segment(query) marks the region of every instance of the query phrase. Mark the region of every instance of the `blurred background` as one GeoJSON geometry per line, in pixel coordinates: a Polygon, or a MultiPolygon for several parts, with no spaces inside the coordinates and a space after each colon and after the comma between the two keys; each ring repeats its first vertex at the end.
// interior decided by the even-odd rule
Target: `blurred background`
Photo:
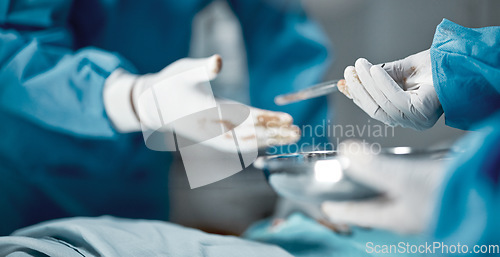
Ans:
{"type": "MultiPolygon", "coordinates": [[[[429,48],[437,25],[444,17],[466,27],[479,27],[500,25],[500,1],[496,0],[309,0],[302,0],[304,7],[309,15],[317,20],[332,43],[332,51],[333,62],[324,80],[343,78],[343,72],[346,66],[353,65],[357,58],[363,57],[374,63],[379,63],[396,60],[429,48]]],[[[201,188],[190,190],[182,164],[176,161],[172,170],[171,188],[172,192],[172,220],[181,224],[220,233],[239,234],[250,224],[273,213],[277,197],[268,186],[260,172],[253,169],[248,169],[222,181],[201,188]]],[[[238,101],[248,103],[247,94],[248,86],[246,68],[246,58],[239,24],[225,1],[216,1],[197,16],[194,24],[191,51],[191,57],[205,57],[217,52],[224,58],[224,67],[220,76],[212,84],[214,92],[219,97],[239,95],[238,101]]],[[[384,146],[411,146],[420,148],[434,145],[447,146],[463,135],[463,131],[444,126],[443,116],[434,127],[426,131],[420,132],[409,129],[397,128],[386,137],[371,137],[367,135],[359,137],[372,142],[377,142],[384,146]]],[[[371,119],[348,99],[339,93],[329,96],[329,103],[335,112],[331,118],[333,125],[347,125],[382,124],[371,119]]]]}

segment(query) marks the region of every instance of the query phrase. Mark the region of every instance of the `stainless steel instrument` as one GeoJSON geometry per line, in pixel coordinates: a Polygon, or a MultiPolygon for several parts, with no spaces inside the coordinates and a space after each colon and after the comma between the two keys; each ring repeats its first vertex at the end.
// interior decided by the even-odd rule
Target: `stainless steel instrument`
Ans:
{"type": "Polygon", "coordinates": [[[337,84],[340,80],[333,80],[324,82],[299,91],[294,93],[284,94],[276,96],[274,100],[277,105],[285,105],[296,102],[313,98],[321,96],[330,94],[338,91],[337,84]]]}

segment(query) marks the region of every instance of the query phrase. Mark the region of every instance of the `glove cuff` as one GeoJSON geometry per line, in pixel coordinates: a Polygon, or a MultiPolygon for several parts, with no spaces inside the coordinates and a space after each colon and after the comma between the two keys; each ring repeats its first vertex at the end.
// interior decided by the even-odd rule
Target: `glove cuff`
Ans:
{"type": "Polygon", "coordinates": [[[103,91],[103,98],[106,112],[115,129],[119,132],[124,133],[136,132],[141,130],[141,126],[138,118],[132,103],[131,93],[134,85],[138,77],[120,68],[116,70],[106,79],[103,91]]]}

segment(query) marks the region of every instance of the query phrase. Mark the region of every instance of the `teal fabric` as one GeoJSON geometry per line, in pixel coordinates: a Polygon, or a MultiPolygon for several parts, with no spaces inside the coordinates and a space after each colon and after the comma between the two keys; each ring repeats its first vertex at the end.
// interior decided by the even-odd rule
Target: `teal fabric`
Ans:
{"type": "Polygon", "coordinates": [[[472,252],[474,245],[499,245],[500,215],[500,154],[498,150],[500,139],[500,27],[489,27],[474,29],[462,27],[445,19],[437,28],[431,50],[434,84],[443,107],[447,124],[456,128],[476,130],[462,139],[455,147],[462,151],[455,156],[449,169],[449,177],[445,185],[432,228],[436,240],[441,240],[449,244],[467,244],[472,252]]]}
{"type": "Polygon", "coordinates": [[[300,213],[291,214],[283,223],[275,227],[272,226],[272,220],[266,220],[255,224],[245,232],[244,237],[253,240],[277,245],[289,252],[294,256],[299,257],[358,256],[426,256],[425,254],[406,252],[406,244],[415,245],[425,245],[426,241],[422,238],[415,236],[402,236],[385,231],[352,227],[352,235],[341,235],[336,233],[324,226],[300,213]],[[393,248],[391,253],[384,252],[384,246],[395,245],[399,244],[403,245],[403,248],[393,248]]]}
{"type": "Polygon", "coordinates": [[[39,256],[62,257],[96,257],[100,256],[115,257],[161,256],[190,257],[266,257],[270,256],[277,257],[292,257],[288,253],[276,246],[253,242],[230,236],[224,236],[209,234],[193,229],[186,228],[166,222],[145,220],[131,220],[105,216],[96,218],[78,218],[62,219],[39,224],[17,231],[10,236],[0,237],[0,256],[39,256]]]}
{"type": "MultiPolygon", "coordinates": [[[[188,1],[164,0],[45,0],[41,1],[21,0],[0,0],[0,135],[0,177],[0,235],[8,234],[17,228],[57,217],[111,215],[164,220],[168,218],[168,183],[167,176],[171,158],[169,154],[150,151],[144,145],[142,137],[139,133],[121,135],[114,130],[105,112],[102,97],[102,89],[107,76],[119,67],[138,74],[157,72],[175,60],[188,56],[192,18],[211,1],[205,0],[188,1]]],[[[327,66],[327,55],[326,41],[315,23],[307,18],[296,1],[240,1],[232,0],[228,2],[241,23],[249,62],[251,104],[261,108],[287,111],[295,117],[298,124],[320,124],[326,114],[326,97],[284,107],[275,106],[272,100],[274,94],[296,90],[318,82],[327,66]]]]}
{"type": "Polygon", "coordinates": [[[441,202],[439,206],[434,227],[434,233],[436,240],[441,240],[450,244],[460,243],[469,245],[471,251],[474,245],[496,245],[500,247],[500,160],[500,152],[497,148],[500,144],[500,110],[494,115],[475,127],[476,132],[471,133],[461,140],[457,147],[466,151],[456,156],[454,163],[449,167],[450,175],[444,189],[441,202]]]}
{"type": "Polygon", "coordinates": [[[446,19],[437,27],[431,49],[431,56],[433,72],[433,80],[438,96],[443,108],[447,125],[461,129],[469,129],[479,122],[483,120],[500,108],[500,27],[489,27],[473,29],[462,27],[446,19]]]}

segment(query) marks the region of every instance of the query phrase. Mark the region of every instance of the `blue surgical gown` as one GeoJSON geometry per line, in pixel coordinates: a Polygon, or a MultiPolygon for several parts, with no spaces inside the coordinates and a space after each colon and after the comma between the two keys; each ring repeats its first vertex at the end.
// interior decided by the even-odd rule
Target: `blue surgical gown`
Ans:
{"type": "MultiPolygon", "coordinates": [[[[15,229],[44,220],[77,215],[90,216],[106,214],[133,218],[166,219],[168,215],[167,173],[172,158],[168,153],[151,151],[146,148],[140,133],[120,134],[113,129],[104,109],[101,90],[107,77],[118,67],[140,74],[158,71],[170,63],[188,55],[192,19],[210,0],[179,1],[175,0],[39,0],[0,0],[0,172],[0,235],[8,234],[15,229]]],[[[325,39],[316,24],[307,18],[300,6],[289,1],[246,1],[228,0],[229,4],[241,23],[248,59],[251,104],[257,107],[288,112],[294,116],[298,124],[319,124],[326,116],[326,98],[321,98],[284,107],[276,107],[272,101],[275,94],[295,90],[317,82],[327,67],[328,52],[325,39]]]]}
{"type": "Polygon", "coordinates": [[[500,27],[489,27],[473,29],[463,27],[445,19],[437,28],[431,48],[431,55],[434,85],[443,108],[447,125],[461,129],[471,129],[474,125],[488,117],[500,108],[500,27]]]}
{"type": "Polygon", "coordinates": [[[500,27],[488,27],[476,29],[465,28],[445,19],[437,28],[431,50],[434,84],[444,111],[447,124],[458,128],[474,130],[457,144],[460,153],[456,155],[448,169],[449,173],[435,217],[432,231],[436,240],[450,244],[467,244],[470,251],[474,251],[474,245],[499,245],[500,239],[500,87],[500,27]]]}
{"type": "MultiPolygon", "coordinates": [[[[496,246],[496,256],[500,253],[500,164],[500,110],[472,128],[476,130],[457,143],[457,148],[464,150],[454,158],[454,162],[448,169],[449,173],[435,217],[432,227],[432,232],[435,240],[450,245],[467,244],[473,256],[475,250],[487,250],[489,245],[496,246]],[[476,245],[480,246],[485,245],[486,247],[474,249],[476,245]]],[[[490,247],[490,251],[495,249],[490,247]]]]}

